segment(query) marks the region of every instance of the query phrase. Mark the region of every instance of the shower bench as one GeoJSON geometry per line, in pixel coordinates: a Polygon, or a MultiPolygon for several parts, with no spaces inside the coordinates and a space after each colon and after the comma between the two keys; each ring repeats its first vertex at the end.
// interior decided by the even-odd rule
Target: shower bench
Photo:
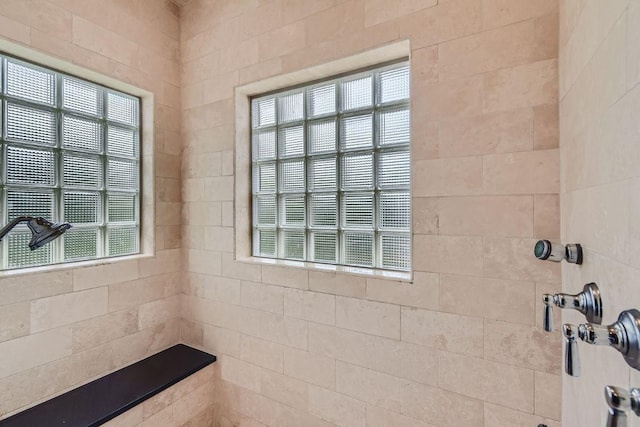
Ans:
{"type": "Polygon", "coordinates": [[[123,413],[211,364],[217,360],[215,356],[182,344],[178,344],[140,361],[44,402],[1,421],[0,427],[31,427],[38,426],[92,427],[101,425],[123,413]]]}

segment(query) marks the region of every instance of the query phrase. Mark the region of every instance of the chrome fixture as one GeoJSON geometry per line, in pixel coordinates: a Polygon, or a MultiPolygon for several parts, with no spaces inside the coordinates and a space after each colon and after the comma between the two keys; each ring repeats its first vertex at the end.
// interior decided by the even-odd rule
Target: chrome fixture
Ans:
{"type": "Polygon", "coordinates": [[[32,233],[32,237],[29,246],[32,251],[40,247],[57,238],[70,228],[73,227],[68,223],[53,223],[41,217],[21,216],[16,218],[0,230],[0,242],[18,223],[26,222],[32,233]]]}
{"type": "Polygon", "coordinates": [[[580,363],[577,345],[575,325],[567,324],[563,324],[563,335],[565,339],[565,374],[575,377],[580,376],[580,363]]]}
{"type": "Polygon", "coordinates": [[[566,246],[559,243],[553,243],[548,240],[538,240],[534,247],[534,255],[541,260],[548,260],[556,262],[561,262],[564,258],[567,262],[581,265],[583,260],[583,252],[580,244],[567,244],[566,246]]]}
{"type": "Polygon", "coordinates": [[[587,323],[578,325],[578,335],[581,340],[589,344],[610,346],[619,351],[623,356],[628,365],[636,369],[640,370],[640,311],[631,308],[620,313],[617,322],[610,325],[598,325],[591,323],[587,323]]]}
{"type": "Polygon", "coordinates": [[[607,385],[604,389],[605,399],[609,408],[607,418],[606,427],[627,427],[627,412],[631,411],[640,417],[640,389],[634,388],[628,391],[618,387],[607,385]]]}
{"type": "Polygon", "coordinates": [[[549,294],[543,294],[544,309],[543,324],[544,330],[549,332],[553,330],[553,321],[552,304],[562,309],[574,309],[585,315],[588,322],[597,324],[601,324],[603,315],[602,302],[598,286],[594,283],[590,283],[583,286],[583,291],[575,295],[559,293],[553,295],[549,294]]]}

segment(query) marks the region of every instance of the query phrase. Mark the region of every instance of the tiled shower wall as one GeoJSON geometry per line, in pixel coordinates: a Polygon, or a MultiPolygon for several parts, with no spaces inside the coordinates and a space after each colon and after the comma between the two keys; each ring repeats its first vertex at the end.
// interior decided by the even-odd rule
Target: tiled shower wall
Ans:
{"type": "MultiPolygon", "coordinates": [[[[155,170],[156,257],[106,265],[0,277],[0,419],[12,412],[140,359],[179,341],[178,325],[181,273],[181,205],[180,166],[181,160],[179,70],[179,11],[175,4],[162,0],[0,0],[0,37],[153,92],[155,97],[155,141],[147,140],[144,144],[154,144],[155,170]]],[[[152,219],[147,208],[146,222],[152,219]]]]}
{"type": "Polygon", "coordinates": [[[217,353],[216,416],[219,425],[286,426],[532,426],[542,422],[557,427],[561,416],[561,336],[541,332],[541,293],[560,290],[560,265],[535,260],[531,251],[536,238],[559,238],[558,63],[557,56],[558,0],[248,0],[232,1],[190,0],[181,9],[181,71],[183,159],[182,170],[184,283],[181,331],[182,340],[217,353]],[[296,268],[234,261],[234,202],[235,86],[317,65],[395,41],[409,39],[411,44],[414,267],[413,284],[296,268]]]}
{"type": "MultiPolygon", "coordinates": [[[[614,323],[621,310],[640,307],[640,81],[640,3],[636,0],[617,0],[608,2],[588,1],[561,1],[560,20],[560,102],[562,175],[562,240],[582,243],[586,249],[584,266],[563,265],[563,288],[568,292],[578,292],[586,282],[597,282],[603,296],[604,324],[614,323]]],[[[629,368],[619,353],[612,349],[578,344],[583,370],[580,378],[565,377],[563,387],[565,406],[563,410],[564,425],[568,427],[604,425],[607,407],[603,395],[604,385],[612,385],[627,388],[640,386],[640,372],[629,368]]],[[[564,319],[573,324],[584,322],[584,317],[569,312],[564,319]]],[[[630,425],[640,426],[640,419],[632,414],[629,418],[630,425]]]]}

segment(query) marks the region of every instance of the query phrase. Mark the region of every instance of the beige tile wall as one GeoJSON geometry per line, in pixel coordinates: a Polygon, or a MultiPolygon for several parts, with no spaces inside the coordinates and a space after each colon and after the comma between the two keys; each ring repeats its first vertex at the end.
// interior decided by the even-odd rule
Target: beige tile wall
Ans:
{"type": "Polygon", "coordinates": [[[287,426],[529,426],[541,423],[557,427],[561,417],[560,335],[541,332],[540,293],[560,290],[560,265],[535,261],[531,249],[536,238],[559,238],[560,170],[558,143],[558,0],[246,0],[234,1],[190,0],[181,9],[181,67],[183,158],[183,254],[186,273],[182,301],[181,339],[216,353],[216,425],[287,426]],[[414,280],[411,284],[352,275],[234,261],[234,87],[313,66],[407,38],[411,43],[413,133],[414,280]]]}
{"type": "MultiPolygon", "coordinates": [[[[153,145],[155,160],[155,176],[144,177],[155,180],[155,257],[117,262],[106,265],[0,277],[0,418],[73,387],[140,359],[149,354],[174,344],[179,340],[179,317],[182,258],[181,245],[181,171],[179,29],[179,9],[171,3],[161,0],[0,0],[0,37],[18,44],[136,86],[155,94],[155,140],[144,143],[153,145]]],[[[193,412],[176,401],[174,416],[181,411],[193,412]]]]}
{"type": "MultiPolygon", "coordinates": [[[[587,250],[583,267],[563,265],[563,289],[572,293],[579,291],[585,282],[597,281],[603,297],[604,323],[613,323],[621,310],[640,307],[640,235],[638,231],[640,140],[640,73],[640,32],[640,3],[635,0],[619,0],[608,2],[583,0],[560,2],[560,130],[562,173],[562,240],[581,242],[587,250]]],[[[612,349],[583,345],[579,348],[582,361],[582,377],[576,378],[564,377],[563,386],[564,405],[563,416],[566,426],[604,425],[606,414],[603,387],[608,384],[627,388],[640,386],[640,373],[628,367],[620,355],[612,349]]],[[[584,317],[569,312],[564,319],[572,323],[584,322],[584,317]]],[[[632,415],[629,419],[631,426],[640,426],[640,418],[632,415]]]]}

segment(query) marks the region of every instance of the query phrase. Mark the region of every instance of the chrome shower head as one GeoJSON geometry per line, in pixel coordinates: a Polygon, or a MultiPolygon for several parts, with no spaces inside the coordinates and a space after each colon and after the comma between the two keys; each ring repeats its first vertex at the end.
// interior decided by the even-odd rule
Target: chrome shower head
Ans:
{"type": "Polygon", "coordinates": [[[29,242],[29,246],[32,251],[40,247],[57,238],[72,227],[69,223],[53,223],[41,217],[36,218],[31,218],[27,224],[33,235],[31,241],[29,242]]]}
{"type": "Polygon", "coordinates": [[[57,238],[70,228],[73,227],[68,223],[53,223],[41,217],[20,216],[16,218],[0,230],[0,242],[18,223],[26,222],[32,233],[32,237],[29,246],[32,251],[57,238]]]}

